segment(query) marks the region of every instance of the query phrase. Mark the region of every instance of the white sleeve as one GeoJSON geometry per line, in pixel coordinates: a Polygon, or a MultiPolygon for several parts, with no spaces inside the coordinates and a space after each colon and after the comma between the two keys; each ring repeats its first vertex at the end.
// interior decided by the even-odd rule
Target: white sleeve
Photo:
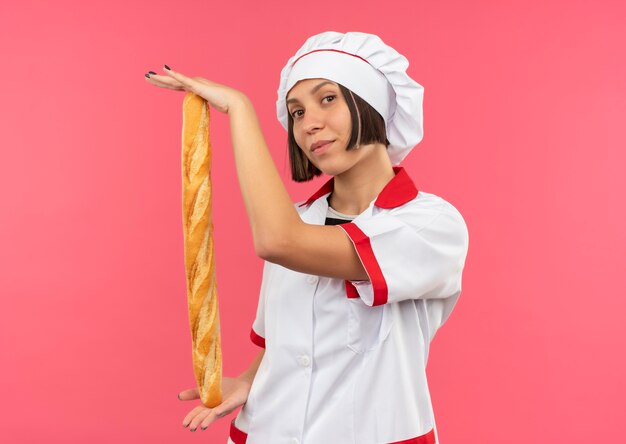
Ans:
{"type": "Polygon", "coordinates": [[[464,219],[452,205],[445,205],[423,225],[419,221],[426,220],[419,207],[397,214],[382,213],[373,217],[338,225],[344,230],[351,240],[370,280],[358,281],[346,281],[347,286],[353,285],[359,297],[370,307],[410,299],[446,298],[452,296],[458,296],[461,290],[461,277],[468,248],[468,232],[464,219]]]}
{"type": "Polygon", "coordinates": [[[256,315],[255,319],[254,319],[250,333],[250,338],[252,342],[260,347],[265,348],[265,339],[266,335],[265,322],[265,312],[266,292],[269,273],[269,269],[271,265],[269,261],[264,261],[263,274],[260,291],[256,315]]]}

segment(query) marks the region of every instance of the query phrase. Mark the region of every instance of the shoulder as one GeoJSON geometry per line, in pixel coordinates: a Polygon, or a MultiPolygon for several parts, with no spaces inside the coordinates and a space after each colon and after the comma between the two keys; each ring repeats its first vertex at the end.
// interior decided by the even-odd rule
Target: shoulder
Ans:
{"type": "Polygon", "coordinates": [[[421,230],[433,224],[444,224],[448,223],[463,231],[467,231],[467,227],[464,219],[459,210],[451,203],[442,197],[432,193],[425,192],[420,190],[415,198],[398,207],[387,210],[387,214],[405,223],[417,231],[421,230]]]}

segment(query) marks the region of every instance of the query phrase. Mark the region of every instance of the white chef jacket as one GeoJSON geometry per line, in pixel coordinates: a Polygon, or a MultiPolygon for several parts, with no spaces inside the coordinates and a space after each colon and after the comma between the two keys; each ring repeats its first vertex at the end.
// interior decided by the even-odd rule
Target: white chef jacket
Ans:
{"type": "MultiPolygon", "coordinates": [[[[247,401],[231,424],[229,444],[389,444],[438,444],[436,426],[425,372],[430,342],[438,329],[448,318],[461,292],[461,279],[468,247],[468,231],[464,220],[456,208],[440,197],[418,190],[403,167],[394,166],[395,175],[366,210],[350,222],[338,225],[352,241],[370,280],[352,281],[301,273],[265,260],[257,312],[250,333],[251,340],[265,350],[247,401]]],[[[307,200],[296,203],[295,207],[305,223],[324,225],[328,207],[327,198],[334,188],[332,178],[307,200]]]]}

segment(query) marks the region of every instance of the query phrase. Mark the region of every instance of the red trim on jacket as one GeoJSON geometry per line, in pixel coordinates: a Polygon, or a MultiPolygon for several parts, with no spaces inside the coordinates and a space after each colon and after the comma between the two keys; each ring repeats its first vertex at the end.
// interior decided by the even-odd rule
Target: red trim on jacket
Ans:
{"type": "Polygon", "coordinates": [[[346,294],[348,298],[358,298],[359,296],[358,292],[354,286],[351,281],[347,280],[345,282],[346,290],[346,294]]]}
{"type": "Polygon", "coordinates": [[[236,444],[246,444],[247,438],[247,433],[246,433],[239,429],[235,426],[235,419],[232,420],[230,428],[230,432],[229,436],[232,441],[236,444]]]}
{"type": "MultiPolygon", "coordinates": [[[[418,190],[411,178],[403,167],[399,166],[394,166],[393,168],[395,175],[385,186],[379,194],[374,204],[380,208],[384,208],[389,209],[397,207],[404,204],[413,199],[417,196],[418,190]]],[[[334,175],[303,203],[299,205],[301,207],[305,205],[309,205],[322,196],[331,192],[334,190],[334,175]]]]}
{"type": "MultiPolygon", "coordinates": [[[[412,438],[405,440],[399,441],[395,441],[387,444],[435,444],[435,436],[434,429],[432,429],[425,434],[412,438]]],[[[230,439],[236,444],[246,444],[247,438],[247,434],[235,426],[235,419],[232,420],[230,428],[230,439]]]]}
{"type": "MultiPolygon", "coordinates": [[[[370,279],[374,294],[372,306],[376,306],[386,304],[388,300],[388,287],[381,269],[375,256],[368,236],[355,224],[351,222],[346,224],[340,224],[339,226],[344,229],[353,242],[359,257],[370,279]]],[[[351,297],[349,292],[347,297],[351,297]]]]}
{"type": "Polygon", "coordinates": [[[431,429],[429,432],[423,435],[413,438],[401,441],[397,441],[389,444],[435,444],[435,436],[434,429],[431,429]]]}
{"type": "Polygon", "coordinates": [[[258,345],[260,347],[265,348],[265,338],[264,338],[259,335],[252,329],[251,328],[250,334],[250,338],[254,344],[258,345]]]}

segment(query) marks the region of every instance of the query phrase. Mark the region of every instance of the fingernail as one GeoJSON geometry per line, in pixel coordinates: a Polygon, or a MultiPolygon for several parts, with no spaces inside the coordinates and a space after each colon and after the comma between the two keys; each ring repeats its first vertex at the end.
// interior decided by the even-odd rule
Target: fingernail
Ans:
{"type": "Polygon", "coordinates": [[[194,432],[197,430],[195,429],[189,429],[193,432],[194,432]]]}
{"type": "Polygon", "coordinates": [[[184,424],[183,422],[182,426],[186,428],[189,424],[184,424]]]}
{"type": "Polygon", "coordinates": [[[180,395],[179,393],[177,396],[179,400],[181,400],[180,395]]]}
{"type": "Polygon", "coordinates": [[[201,427],[202,430],[206,430],[207,427],[201,427]]]}
{"type": "Polygon", "coordinates": [[[150,71],[148,72],[151,74],[156,75],[156,72],[150,71]]]}
{"type": "Polygon", "coordinates": [[[145,75],[145,77],[150,78],[150,76],[147,72],[145,75]]]}
{"type": "Polygon", "coordinates": [[[170,67],[169,67],[166,65],[164,65],[165,69],[170,70],[171,70],[170,67]]]}

